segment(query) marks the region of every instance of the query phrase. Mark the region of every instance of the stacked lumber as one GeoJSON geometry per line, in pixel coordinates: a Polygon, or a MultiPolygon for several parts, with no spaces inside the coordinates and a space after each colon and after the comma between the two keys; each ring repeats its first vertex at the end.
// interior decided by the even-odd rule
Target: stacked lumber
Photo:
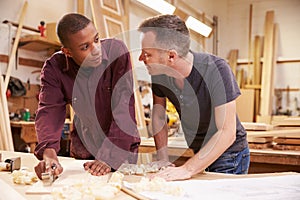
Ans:
{"type": "Polygon", "coordinates": [[[272,130],[273,129],[273,125],[268,124],[264,123],[260,123],[248,122],[242,122],[243,127],[247,130],[262,131],[272,130]]]}
{"type": "Polygon", "coordinates": [[[278,137],[274,139],[275,145],[274,144],[273,149],[278,150],[296,150],[296,151],[300,150],[300,135],[299,137],[295,136],[291,137],[278,137]]]}
{"type": "Polygon", "coordinates": [[[273,146],[273,137],[250,137],[249,139],[248,137],[248,142],[249,148],[254,149],[261,149],[272,148],[273,146]]]}
{"type": "Polygon", "coordinates": [[[280,126],[296,126],[294,127],[300,126],[300,117],[294,117],[280,116],[276,116],[278,117],[273,117],[272,122],[273,125],[280,126]]]}

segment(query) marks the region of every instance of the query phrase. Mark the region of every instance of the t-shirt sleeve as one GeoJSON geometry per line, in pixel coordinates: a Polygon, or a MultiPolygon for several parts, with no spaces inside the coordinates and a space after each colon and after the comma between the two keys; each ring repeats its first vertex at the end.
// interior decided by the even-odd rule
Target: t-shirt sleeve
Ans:
{"type": "Polygon", "coordinates": [[[212,102],[212,106],[215,107],[229,102],[234,100],[241,94],[235,78],[229,66],[226,62],[226,61],[222,59],[219,59],[215,61],[210,63],[209,78],[207,78],[209,84],[208,85],[210,91],[212,102]]]}
{"type": "Polygon", "coordinates": [[[151,79],[151,86],[153,94],[159,97],[165,97],[165,96],[161,89],[163,86],[163,84],[161,82],[161,77],[159,76],[152,76],[151,79]]]}

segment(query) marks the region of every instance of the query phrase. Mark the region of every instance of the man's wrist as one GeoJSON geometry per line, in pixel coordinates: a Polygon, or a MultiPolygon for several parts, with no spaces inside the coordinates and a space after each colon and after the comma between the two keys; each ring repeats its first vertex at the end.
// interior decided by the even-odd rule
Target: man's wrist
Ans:
{"type": "Polygon", "coordinates": [[[46,159],[53,159],[58,160],[56,151],[54,150],[56,149],[50,148],[46,148],[44,151],[43,156],[44,161],[46,159]]]}
{"type": "Polygon", "coordinates": [[[193,166],[189,164],[186,164],[182,165],[182,166],[189,175],[190,176],[192,176],[197,173],[197,171],[194,166],[193,166]]]}
{"type": "Polygon", "coordinates": [[[164,147],[160,148],[158,151],[157,149],[157,154],[158,160],[160,160],[169,161],[168,150],[167,152],[167,147],[164,147]]]}

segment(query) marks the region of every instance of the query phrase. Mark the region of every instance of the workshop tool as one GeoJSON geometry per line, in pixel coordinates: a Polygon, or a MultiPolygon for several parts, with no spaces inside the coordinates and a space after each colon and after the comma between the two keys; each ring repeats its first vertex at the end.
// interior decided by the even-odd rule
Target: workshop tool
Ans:
{"type": "Polygon", "coordinates": [[[19,170],[21,166],[21,159],[22,158],[18,157],[7,159],[3,162],[2,163],[1,157],[2,157],[0,153],[0,171],[9,171],[11,172],[15,170],[19,170]]]}
{"type": "Polygon", "coordinates": [[[48,186],[52,185],[52,184],[58,177],[59,176],[55,175],[54,171],[57,167],[56,164],[52,164],[51,169],[50,171],[42,173],[41,175],[43,184],[44,186],[48,186]]]}

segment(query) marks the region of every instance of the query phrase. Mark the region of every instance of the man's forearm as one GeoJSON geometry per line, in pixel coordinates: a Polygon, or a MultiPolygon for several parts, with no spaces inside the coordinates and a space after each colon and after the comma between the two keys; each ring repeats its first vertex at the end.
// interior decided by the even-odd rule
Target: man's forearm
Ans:
{"type": "Polygon", "coordinates": [[[167,146],[168,138],[167,129],[167,125],[164,125],[164,126],[161,131],[160,131],[154,135],[154,139],[157,152],[159,161],[160,160],[169,160],[168,155],[168,150],[167,146]]]}
{"type": "Polygon", "coordinates": [[[185,168],[193,175],[203,171],[211,164],[233,143],[235,139],[234,135],[231,134],[233,137],[228,137],[229,133],[228,135],[225,131],[218,131],[208,142],[204,147],[200,149],[200,151],[187,161],[183,166],[185,168]]]}

